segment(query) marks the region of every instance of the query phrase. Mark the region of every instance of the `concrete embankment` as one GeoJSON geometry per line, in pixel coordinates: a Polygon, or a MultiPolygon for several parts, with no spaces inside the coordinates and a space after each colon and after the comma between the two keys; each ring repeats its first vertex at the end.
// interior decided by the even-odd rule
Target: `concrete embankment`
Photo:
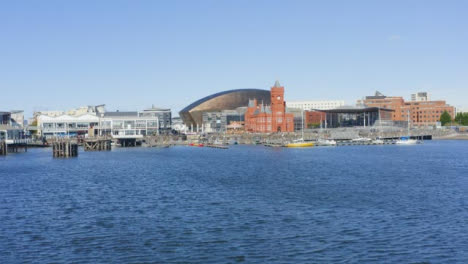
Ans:
{"type": "Polygon", "coordinates": [[[433,140],[468,140],[468,133],[455,133],[457,134],[453,134],[442,136],[433,137],[433,140]]]}

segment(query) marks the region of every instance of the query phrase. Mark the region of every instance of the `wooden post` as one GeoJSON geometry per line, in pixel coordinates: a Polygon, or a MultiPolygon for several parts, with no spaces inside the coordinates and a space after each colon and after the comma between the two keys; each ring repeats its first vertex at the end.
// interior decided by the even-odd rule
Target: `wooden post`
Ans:
{"type": "Polygon", "coordinates": [[[78,144],[70,141],[57,141],[52,144],[53,156],[54,157],[58,158],[59,157],[65,157],[65,158],[78,156],[78,144]]]}
{"type": "Polygon", "coordinates": [[[0,155],[6,155],[7,153],[7,148],[6,141],[2,140],[1,142],[0,140],[0,155]]]}

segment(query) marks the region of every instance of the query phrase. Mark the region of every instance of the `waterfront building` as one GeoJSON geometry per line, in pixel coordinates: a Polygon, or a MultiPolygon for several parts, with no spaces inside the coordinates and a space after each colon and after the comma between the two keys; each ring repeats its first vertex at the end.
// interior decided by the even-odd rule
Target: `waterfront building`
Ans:
{"type": "Polygon", "coordinates": [[[286,112],[286,103],[284,100],[284,88],[277,80],[270,91],[270,105],[265,104],[264,102],[260,103],[255,99],[250,100],[245,115],[245,131],[250,132],[268,133],[277,132],[294,132],[294,114],[286,112]]]}
{"type": "Polygon", "coordinates": [[[322,126],[323,128],[324,123],[326,120],[326,113],[321,111],[317,111],[305,111],[304,114],[304,119],[305,127],[308,128],[317,128],[322,126]]]}
{"type": "Polygon", "coordinates": [[[324,100],[320,101],[288,101],[285,105],[289,108],[294,108],[301,109],[306,111],[315,110],[325,110],[332,109],[344,106],[345,105],[345,101],[341,100],[324,100]]]}
{"type": "Polygon", "coordinates": [[[79,107],[75,109],[71,109],[66,111],[59,110],[47,111],[35,111],[33,114],[33,118],[31,119],[30,120],[29,124],[31,125],[40,127],[40,124],[38,118],[40,116],[45,117],[43,116],[52,117],[62,117],[66,116],[73,117],[78,117],[82,116],[86,114],[93,115],[99,115],[105,112],[105,106],[106,105],[102,104],[101,105],[93,106],[85,106],[79,107]]]}
{"type": "Polygon", "coordinates": [[[24,127],[24,111],[22,110],[12,110],[10,111],[11,115],[11,125],[13,126],[24,127]]]}
{"type": "Polygon", "coordinates": [[[114,112],[105,112],[99,119],[99,125],[95,134],[102,136],[110,136],[113,138],[121,140],[128,139],[137,139],[146,136],[156,135],[160,133],[159,120],[158,116],[152,115],[146,115],[142,112],[123,112],[118,111],[114,112]]]}
{"type": "Polygon", "coordinates": [[[90,132],[95,135],[107,135],[116,138],[139,138],[144,136],[171,132],[171,113],[170,109],[152,108],[141,111],[127,112],[106,112],[103,104],[98,106],[89,106],[61,112],[70,114],[55,115],[61,111],[36,112],[35,122],[37,126],[37,135],[48,138],[53,137],[62,137],[66,136],[73,137],[86,137],[90,132]]]}
{"type": "Polygon", "coordinates": [[[159,123],[158,124],[159,134],[167,134],[171,132],[172,126],[172,116],[171,109],[161,108],[159,108],[152,106],[152,108],[141,111],[138,115],[141,117],[152,118],[157,117],[159,123]]]}
{"type": "MultiPolygon", "coordinates": [[[[17,126],[13,126],[8,124],[0,124],[0,143],[1,141],[5,141],[8,143],[6,144],[13,143],[14,143],[15,140],[24,139],[24,130],[21,128],[17,126]]],[[[0,112],[0,116],[1,114],[3,112],[0,112]]]]}
{"type": "Polygon", "coordinates": [[[184,123],[182,119],[179,117],[173,117],[171,121],[171,123],[172,129],[180,133],[184,133],[187,132],[187,127],[184,123]]]}
{"type": "MultiPolygon", "coordinates": [[[[394,110],[385,108],[373,107],[356,107],[349,106],[333,109],[320,111],[324,114],[325,119],[323,119],[322,127],[330,128],[345,127],[370,127],[376,125],[376,123],[379,119],[383,123],[391,122],[392,117],[394,110]]],[[[314,119],[317,120],[317,116],[314,116],[314,119]]]]}
{"type": "Polygon", "coordinates": [[[211,112],[204,112],[202,118],[202,132],[211,133],[222,133],[227,132],[228,129],[241,129],[244,121],[245,114],[246,108],[244,107],[240,107],[234,110],[227,110],[211,112]]]}
{"type": "Polygon", "coordinates": [[[0,111],[0,125],[10,125],[11,123],[11,113],[9,112],[4,111],[0,111]]]}
{"type": "Polygon", "coordinates": [[[184,123],[190,131],[201,131],[203,124],[203,113],[208,112],[216,112],[226,110],[234,110],[240,107],[244,107],[248,105],[249,99],[254,98],[266,104],[270,104],[270,91],[258,89],[238,89],[234,90],[225,91],[208,96],[194,102],[178,112],[184,123]]]}
{"type": "Polygon", "coordinates": [[[47,138],[56,137],[60,137],[71,136],[69,137],[85,136],[88,132],[89,129],[93,128],[99,124],[99,117],[95,115],[91,114],[85,114],[78,116],[72,116],[64,114],[57,116],[43,115],[39,115],[36,117],[38,130],[37,133],[39,136],[43,136],[47,138]]]}
{"type": "MultiPolygon", "coordinates": [[[[392,117],[392,120],[396,122],[407,122],[409,116],[411,125],[418,126],[432,126],[437,125],[443,112],[446,111],[451,115],[452,119],[455,117],[455,107],[448,105],[444,100],[430,101],[426,101],[421,98],[429,99],[428,94],[420,96],[420,100],[410,101],[406,102],[402,97],[394,97],[386,96],[376,91],[376,95],[372,96],[367,96],[364,100],[358,101],[358,103],[368,107],[373,107],[386,108],[394,110],[392,117]]],[[[419,99],[416,96],[415,99],[419,99]]]]}
{"type": "Polygon", "coordinates": [[[202,132],[210,133],[215,132],[225,132],[226,130],[227,123],[226,116],[220,111],[216,111],[218,112],[204,112],[202,116],[202,132]]]}

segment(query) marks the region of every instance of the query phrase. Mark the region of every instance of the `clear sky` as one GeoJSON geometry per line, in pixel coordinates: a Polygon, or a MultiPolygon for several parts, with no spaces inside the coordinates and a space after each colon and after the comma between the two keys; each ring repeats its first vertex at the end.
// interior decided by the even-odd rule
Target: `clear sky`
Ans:
{"type": "Polygon", "coordinates": [[[106,104],[109,110],[139,110],[153,105],[172,108],[175,115],[183,107],[202,97],[224,90],[242,88],[258,88],[269,89],[277,78],[286,87],[286,100],[341,99],[352,105],[357,100],[378,90],[387,95],[410,97],[412,92],[429,91],[434,99],[444,99],[454,106],[468,108],[468,1],[311,1],[237,0],[191,1],[83,1],[29,1],[5,0],[0,2],[0,110],[24,109],[29,117],[34,110],[63,110],[83,105],[106,104]]]}

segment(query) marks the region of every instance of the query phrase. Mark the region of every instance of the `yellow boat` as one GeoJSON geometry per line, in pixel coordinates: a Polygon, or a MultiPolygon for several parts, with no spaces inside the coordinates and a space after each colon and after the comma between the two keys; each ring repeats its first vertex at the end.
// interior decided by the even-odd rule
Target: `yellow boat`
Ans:
{"type": "Polygon", "coordinates": [[[314,143],[312,142],[295,142],[287,144],[286,143],[286,147],[291,148],[298,148],[309,147],[313,147],[314,145],[314,143]]]}

